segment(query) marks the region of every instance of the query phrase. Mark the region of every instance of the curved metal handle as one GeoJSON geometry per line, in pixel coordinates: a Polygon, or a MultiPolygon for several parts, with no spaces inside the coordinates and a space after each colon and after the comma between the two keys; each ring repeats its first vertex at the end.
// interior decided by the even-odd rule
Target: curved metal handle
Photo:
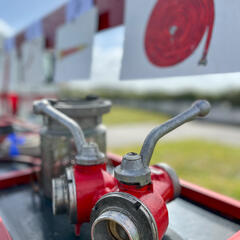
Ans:
{"type": "Polygon", "coordinates": [[[141,155],[143,162],[145,166],[149,166],[150,161],[154,150],[155,146],[159,139],[171,131],[175,129],[183,124],[196,118],[197,117],[203,117],[207,115],[209,113],[211,106],[209,102],[205,100],[199,100],[195,102],[194,102],[190,108],[184,112],[169,120],[163,124],[155,128],[149,133],[144,142],[141,151],[140,155],[141,155]]]}
{"type": "Polygon", "coordinates": [[[50,117],[54,119],[69,129],[69,130],[73,136],[76,146],[78,154],[80,155],[82,150],[82,145],[87,143],[86,142],[83,132],[79,125],[75,121],[56,109],[50,105],[49,101],[45,100],[47,99],[42,99],[44,100],[35,101],[33,105],[33,109],[36,114],[45,114],[50,117]]]}

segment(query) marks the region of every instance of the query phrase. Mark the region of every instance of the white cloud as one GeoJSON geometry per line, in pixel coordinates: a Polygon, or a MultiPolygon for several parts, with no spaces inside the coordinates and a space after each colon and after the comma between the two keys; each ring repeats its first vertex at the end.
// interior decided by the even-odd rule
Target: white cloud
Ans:
{"type": "Polygon", "coordinates": [[[7,36],[11,36],[12,35],[14,31],[11,27],[11,26],[8,25],[4,20],[0,19],[0,34],[2,34],[7,37],[7,36]]]}

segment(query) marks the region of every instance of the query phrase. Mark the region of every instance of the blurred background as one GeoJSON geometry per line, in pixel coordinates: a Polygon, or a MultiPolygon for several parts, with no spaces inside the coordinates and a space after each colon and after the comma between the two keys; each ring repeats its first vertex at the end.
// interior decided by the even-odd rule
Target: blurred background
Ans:
{"type": "MultiPolygon", "coordinates": [[[[51,34],[43,32],[42,65],[41,71],[43,80],[40,84],[33,79],[40,77],[33,72],[28,75],[30,80],[26,80],[20,70],[24,67],[22,61],[15,60],[24,56],[24,50],[18,49],[18,44],[24,44],[20,36],[31,24],[55,13],[61,10],[69,1],[64,0],[38,1],[23,0],[19,1],[15,0],[7,1],[1,0],[0,5],[0,55],[1,95],[2,104],[1,111],[2,115],[6,114],[6,94],[17,94],[19,98],[18,114],[20,118],[40,124],[40,120],[32,112],[32,100],[39,97],[80,99],[90,94],[109,99],[114,103],[111,112],[104,116],[104,122],[107,127],[107,143],[108,151],[122,155],[131,151],[139,152],[146,136],[151,129],[186,109],[197,99],[208,99],[212,106],[212,110],[207,118],[189,123],[170,133],[159,142],[155,150],[152,163],[165,162],[173,167],[181,178],[240,200],[240,171],[239,167],[240,147],[240,72],[221,73],[190,76],[139,79],[119,81],[122,59],[124,53],[125,27],[121,21],[114,23],[103,24],[105,12],[100,13],[100,20],[97,31],[94,35],[93,39],[91,57],[91,68],[88,78],[74,79],[59,82],[54,80],[57,64],[56,50],[51,38],[51,34]],[[14,62],[18,61],[17,74],[14,84],[6,83],[9,79],[9,72],[6,76],[6,58],[5,54],[9,45],[10,39],[15,39],[16,56],[14,62]]],[[[53,25],[52,29],[57,32],[57,24],[48,20],[53,25]]],[[[77,61],[71,64],[78,66],[77,61]]],[[[122,10],[118,10],[123,15],[122,10]]]]}

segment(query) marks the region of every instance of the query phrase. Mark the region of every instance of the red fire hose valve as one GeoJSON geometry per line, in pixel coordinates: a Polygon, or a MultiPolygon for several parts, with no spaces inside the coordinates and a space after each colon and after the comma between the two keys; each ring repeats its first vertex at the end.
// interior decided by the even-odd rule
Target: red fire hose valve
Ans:
{"type": "MultiPolygon", "coordinates": [[[[150,167],[149,166],[153,151],[158,140],[167,133],[188,121],[192,120],[198,116],[204,116],[209,112],[210,104],[205,101],[197,101],[190,109],[161,125],[153,129],[146,138],[142,147],[140,154],[130,152],[123,157],[121,165],[117,166],[114,171],[115,177],[108,172],[106,168],[105,158],[103,154],[99,152],[97,145],[92,143],[87,143],[81,139],[81,128],[77,128],[79,132],[76,138],[78,153],[76,157],[76,164],[72,167],[66,169],[66,173],[62,177],[53,180],[53,208],[55,214],[61,214],[65,213],[69,215],[72,224],[76,224],[78,231],[82,223],[91,221],[92,227],[91,234],[93,240],[100,240],[104,239],[109,240],[143,240],[147,239],[156,240],[160,240],[167,229],[168,223],[168,212],[166,207],[166,203],[172,200],[180,194],[180,185],[175,171],[165,164],[160,164],[150,167]]],[[[68,127],[70,122],[65,120],[60,120],[68,127]]],[[[72,124],[70,129],[74,132],[72,124]]]]}
{"type": "Polygon", "coordinates": [[[91,222],[92,226],[91,235],[93,240],[103,240],[101,239],[111,240],[115,239],[122,240],[143,240],[147,239],[156,240],[161,240],[168,226],[168,213],[166,203],[172,200],[180,194],[180,185],[175,171],[165,164],[161,164],[150,167],[149,166],[153,151],[158,140],[166,134],[184,123],[194,119],[194,117],[207,115],[210,109],[210,104],[206,101],[197,101],[190,109],[161,125],[153,129],[146,138],[140,154],[130,152],[123,157],[121,165],[115,168],[114,174],[118,182],[118,191],[104,195],[96,204],[91,215],[91,222]]]}
{"type": "Polygon", "coordinates": [[[89,222],[91,210],[99,198],[107,193],[115,191],[117,187],[116,180],[111,174],[107,172],[104,153],[100,153],[96,144],[91,143],[85,146],[82,151],[82,155],[78,155],[76,158],[76,164],[72,167],[66,169],[65,175],[53,180],[52,185],[53,189],[52,193],[53,205],[53,210],[54,214],[68,214],[71,223],[76,225],[76,235],[80,234],[80,227],[82,223],[89,222]]]}

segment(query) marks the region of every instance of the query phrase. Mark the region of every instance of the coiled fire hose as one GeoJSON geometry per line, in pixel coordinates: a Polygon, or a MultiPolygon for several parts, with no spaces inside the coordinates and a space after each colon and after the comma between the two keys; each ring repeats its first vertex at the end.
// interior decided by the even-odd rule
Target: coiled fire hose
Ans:
{"type": "Polygon", "coordinates": [[[145,34],[145,51],[148,58],[152,64],[161,67],[173,66],[187,59],[196,49],[207,30],[207,36],[202,56],[198,64],[205,65],[207,64],[207,56],[212,36],[215,16],[214,4],[214,0],[158,0],[152,12],[148,22],[145,34]]]}

